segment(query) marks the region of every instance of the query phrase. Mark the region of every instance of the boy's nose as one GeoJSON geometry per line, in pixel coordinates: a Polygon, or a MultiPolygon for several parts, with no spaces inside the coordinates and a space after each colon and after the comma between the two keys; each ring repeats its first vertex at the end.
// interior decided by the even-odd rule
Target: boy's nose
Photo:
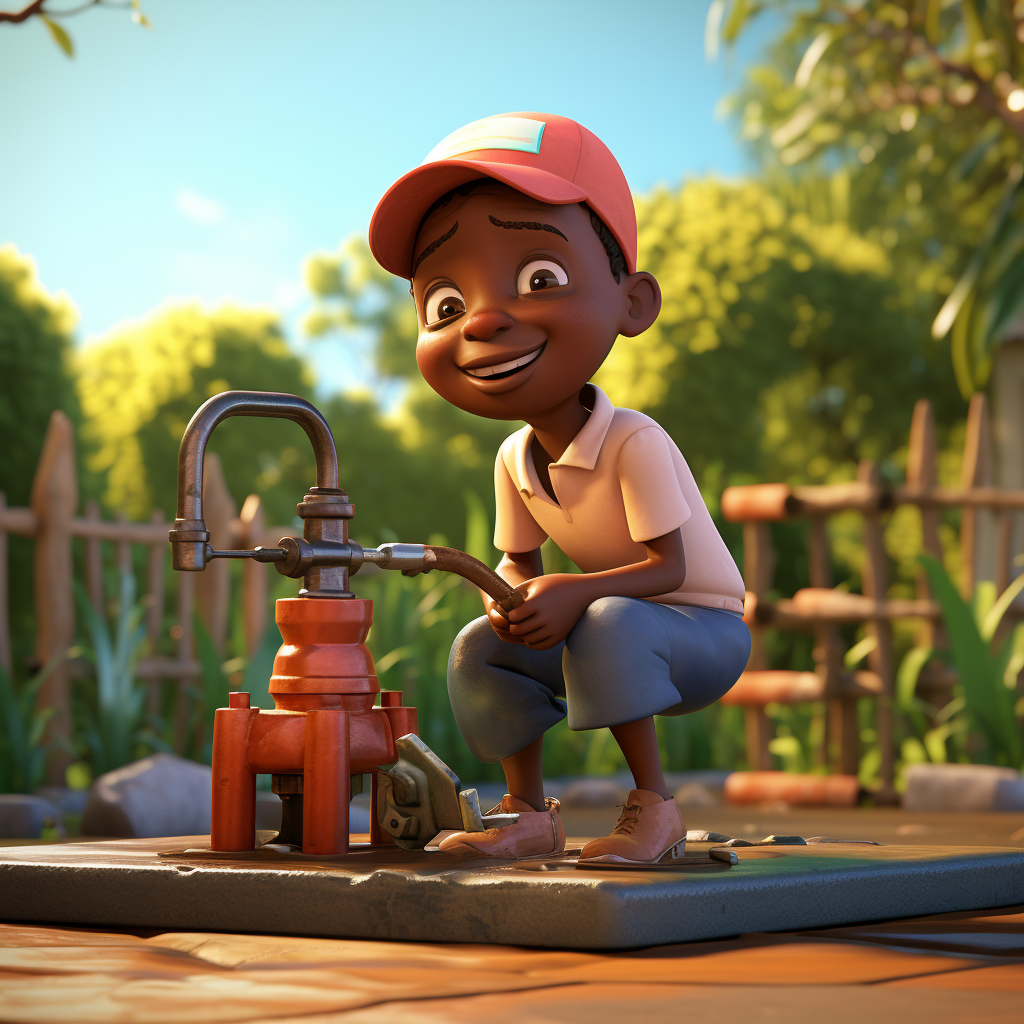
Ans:
{"type": "Polygon", "coordinates": [[[463,332],[465,339],[473,341],[490,341],[500,332],[513,326],[514,322],[509,315],[499,310],[485,310],[470,317],[465,321],[463,332]]]}

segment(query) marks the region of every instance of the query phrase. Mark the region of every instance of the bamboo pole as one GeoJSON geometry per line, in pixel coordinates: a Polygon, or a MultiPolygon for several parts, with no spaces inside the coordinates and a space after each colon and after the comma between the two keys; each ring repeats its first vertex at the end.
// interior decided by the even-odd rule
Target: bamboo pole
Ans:
{"type": "MultiPolygon", "coordinates": [[[[39,525],[34,554],[34,595],[37,625],[35,656],[41,667],[67,651],[74,641],[73,570],[71,522],[78,500],[73,429],[67,416],[58,409],[51,416],[31,490],[31,506],[39,525]]],[[[51,708],[53,713],[47,724],[47,739],[57,745],[47,764],[46,777],[50,784],[63,785],[65,771],[71,760],[70,749],[72,731],[68,668],[63,664],[52,673],[39,691],[37,701],[40,708],[51,708]]]]}

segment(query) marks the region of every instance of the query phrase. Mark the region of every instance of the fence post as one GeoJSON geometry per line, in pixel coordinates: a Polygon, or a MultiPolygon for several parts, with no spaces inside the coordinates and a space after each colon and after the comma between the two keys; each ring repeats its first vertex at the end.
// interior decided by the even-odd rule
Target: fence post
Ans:
{"type": "MultiPolygon", "coordinates": [[[[876,639],[876,647],[868,654],[869,664],[882,681],[882,691],[876,701],[876,733],[881,755],[880,773],[882,786],[876,797],[882,803],[895,803],[898,799],[894,789],[895,759],[893,720],[894,676],[891,621],[880,620],[868,624],[866,631],[876,639]]],[[[885,601],[888,587],[887,559],[884,546],[884,534],[880,512],[873,511],[865,513],[865,543],[866,553],[863,577],[863,593],[878,601],[885,601]]],[[[858,466],[858,481],[880,487],[877,465],[866,459],[858,466]]]]}
{"type": "MultiPolygon", "coordinates": [[[[775,562],[769,525],[764,522],[745,522],[743,526],[744,564],[744,577],[746,585],[759,601],[763,601],[772,584],[775,562]]],[[[749,705],[744,707],[745,740],[750,770],[768,770],[773,766],[768,746],[772,736],[772,724],[763,707],[749,705]]],[[[753,621],[750,625],[752,645],[747,667],[752,670],[767,669],[764,629],[753,621]]]]}
{"type": "MultiPolygon", "coordinates": [[[[266,626],[268,593],[268,565],[245,559],[242,566],[242,607],[247,657],[252,658],[258,649],[266,626]]],[[[244,548],[251,548],[260,544],[265,525],[264,516],[259,496],[251,493],[245,500],[239,517],[242,525],[240,545],[244,548]]]]}
{"type": "MultiPolygon", "coordinates": [[[[231,579],[230,560],[218,559],[209,563],[196,581],[196,597],[199,615],[211,638],[214,650],[219,655],[223,653],[227,637],[231,579]]],[[[216,548],[231,547],[232,522],[237,516],[236,506],[227,488],[219,458],[216,454],[207,452],[204,465],[203,511],[206,524],[211,536],[211,544],[216,548]]]]}
{"type": "MultiPolygon", "coordinates": [[[[52,413],[31,490],[31,507],[37,517],[38,527],[34,552],[34,599],[37,622],[35,656],[41,667],[70,648],[74,639],[73,565],[71,523],[78,501],[73,428],[69,419],[61,410],[52,413]]],[[[38,707],[54,709],[47,730],[47,739],[60,745],[48,759],[46,778],[49,784],[63,785],[65,771],[72,758],[70,753],[71,731],[70,676],[67,665],[62,665],[52,673],[37,697],[38,707]]]]}

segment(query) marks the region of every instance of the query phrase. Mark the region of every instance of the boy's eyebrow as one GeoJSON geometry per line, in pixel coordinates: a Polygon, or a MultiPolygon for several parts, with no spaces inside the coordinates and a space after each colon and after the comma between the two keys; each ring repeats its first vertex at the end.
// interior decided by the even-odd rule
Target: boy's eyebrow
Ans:
{"type": "Polygon", "coordinates": [[[550,232],[558,235],[568,242],[568,239],[561,230],[554,226],[549,224],[539,222],[517,221],[503,221],[489,214],[489,221],[496,226],[508,229],[517,229],[540,230],[550,232]]]}
{"type": "Polygon", "coordinates": [[[411,276],[414,276],[417,268],[422,261],[437,250],[441,245],[452,237],[456,232],[459,225],[457,220],[450,230],[445,233],[439,238],[427,246],[419,255],[414,262],[411,276]]]}

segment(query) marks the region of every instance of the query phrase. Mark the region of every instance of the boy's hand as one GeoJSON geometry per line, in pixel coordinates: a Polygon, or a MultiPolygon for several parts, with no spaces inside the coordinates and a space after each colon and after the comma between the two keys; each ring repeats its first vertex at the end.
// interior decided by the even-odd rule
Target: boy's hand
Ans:
{"type": "Polygon", "coordinates": [[[493,630],[500,639],[507,643],[519,644],[524,643],[522,639],[513,635],[509,630],[509,623],[506,612],[498,606],[494,600],[487,595],[483,595],[486,615],[493,630]]]}
{"type": "MultiPolygon", "coordinates": [[[[526,597],[523,604],[504,615],[504,630],[508,637],[496,626],[494,617],[489,611],[489,618],[499,636],[507,642],[520,643],[537,650],[549,649],[564,640],[575,626],[593,599],[588,590],[585,576],[570,574],[552,574],[538,577],[519,585],[516,589],[526,597]]],[[[499,608],[495,610],[497,615],[503,615],[499,608]]]]}

